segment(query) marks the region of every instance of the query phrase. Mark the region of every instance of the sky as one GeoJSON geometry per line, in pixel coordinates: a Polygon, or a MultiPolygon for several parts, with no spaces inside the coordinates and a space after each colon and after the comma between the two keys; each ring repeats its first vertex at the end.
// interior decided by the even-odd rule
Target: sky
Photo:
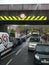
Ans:
{"type": "Polygon", "coordinates": [[[49,4],[49,0],[0,0],[0,4],[49,4]]]}

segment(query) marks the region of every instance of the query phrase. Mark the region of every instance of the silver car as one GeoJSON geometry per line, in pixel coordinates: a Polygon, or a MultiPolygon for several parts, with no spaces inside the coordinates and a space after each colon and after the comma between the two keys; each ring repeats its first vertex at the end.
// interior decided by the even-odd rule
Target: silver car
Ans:
{"type": "Polygon", "coordinates": [[[28,44],[29,42],[28,47],[28,51],[33,50],[34,52],[36,45],[40,43],[40,37],[32,37],[30,38],[28,44]]]}

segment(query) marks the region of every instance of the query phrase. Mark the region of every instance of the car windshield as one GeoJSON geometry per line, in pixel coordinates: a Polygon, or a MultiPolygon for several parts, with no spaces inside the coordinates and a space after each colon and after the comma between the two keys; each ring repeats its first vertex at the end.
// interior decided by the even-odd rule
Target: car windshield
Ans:
{"type": "Polygon", "coordinates": [[[39,42],[40,40],[40,38],[30,38],[29,42],[39,42]]]}
{"type": "Polygon", "coordinates": [[[39,45],[36,47],[36,51],[39,52],[49,52],[49,45],[39,45]]]}
{"type": "Polygon", "coordinates": [[[35,36],[36,37],[40,35],[36,34],[32,34],[32,36],[35,36]]]}

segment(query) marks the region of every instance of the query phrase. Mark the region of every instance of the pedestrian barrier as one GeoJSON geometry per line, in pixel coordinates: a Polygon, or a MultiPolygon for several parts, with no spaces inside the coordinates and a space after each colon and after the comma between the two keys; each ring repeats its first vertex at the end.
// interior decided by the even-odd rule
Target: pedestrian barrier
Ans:
{"type": "Polygon", "coordinates": [[[22,20],[29,21],[38,21],[47,20],[47,16],[25,16],[22,18],[19,16],[0,16],[0,20],[3,21],[14,21],[12,20],[16,21],[18,20],[18,21],[22,20]]]}

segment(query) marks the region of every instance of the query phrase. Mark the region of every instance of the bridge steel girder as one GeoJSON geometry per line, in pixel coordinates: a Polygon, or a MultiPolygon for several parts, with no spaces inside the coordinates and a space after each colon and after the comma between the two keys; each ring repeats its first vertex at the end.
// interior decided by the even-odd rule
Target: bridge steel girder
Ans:
{"type": "MultiPolygon", "coordinates": [[[[0,11],[0,16],[14,16],[12,15],[16,16],[20,16],[21,13],[23,13],[27,16],[34,16],[32,15],[39,16],[47,16],[49,21],[49,10],[19,10],[21,11],[17,10],[9,10],[11,11],[3,10],[5,11],[0,11]]],[[[7,29],[7,26],[6,26],[2,24],[1,26],[0,24],[0,31],[5,31],[6,33],[7,29]]],[[[1,22],[1,21],[0,20],[0,22],[1,22]]]]}
{"type": "MultiPolygon", "coordinates": [[[[20,16],[21,13],[23,13],[27,16],[30,16],[28,15],[33,16],[33,15],[38,16],[38,15],[41,16],[39,15],[43,16],[47,16],[49,21],[49,5],[43,5],[37,4],[39,5],[35,4],[37,5],[31,4],[23,4],[25,5],[21,4],[16,5],[12,4],[14,5],[0,5],[0,16],[14,16],[12,15],[16,16],[20,16]]],[[[7,31],[7,27],[5,23],[5,25],[1,24],[3,25],[0,24],[0,31],[7,31]]],[[[0,20],[0,22],[1,22],[1,21],[0,20]]]]}

